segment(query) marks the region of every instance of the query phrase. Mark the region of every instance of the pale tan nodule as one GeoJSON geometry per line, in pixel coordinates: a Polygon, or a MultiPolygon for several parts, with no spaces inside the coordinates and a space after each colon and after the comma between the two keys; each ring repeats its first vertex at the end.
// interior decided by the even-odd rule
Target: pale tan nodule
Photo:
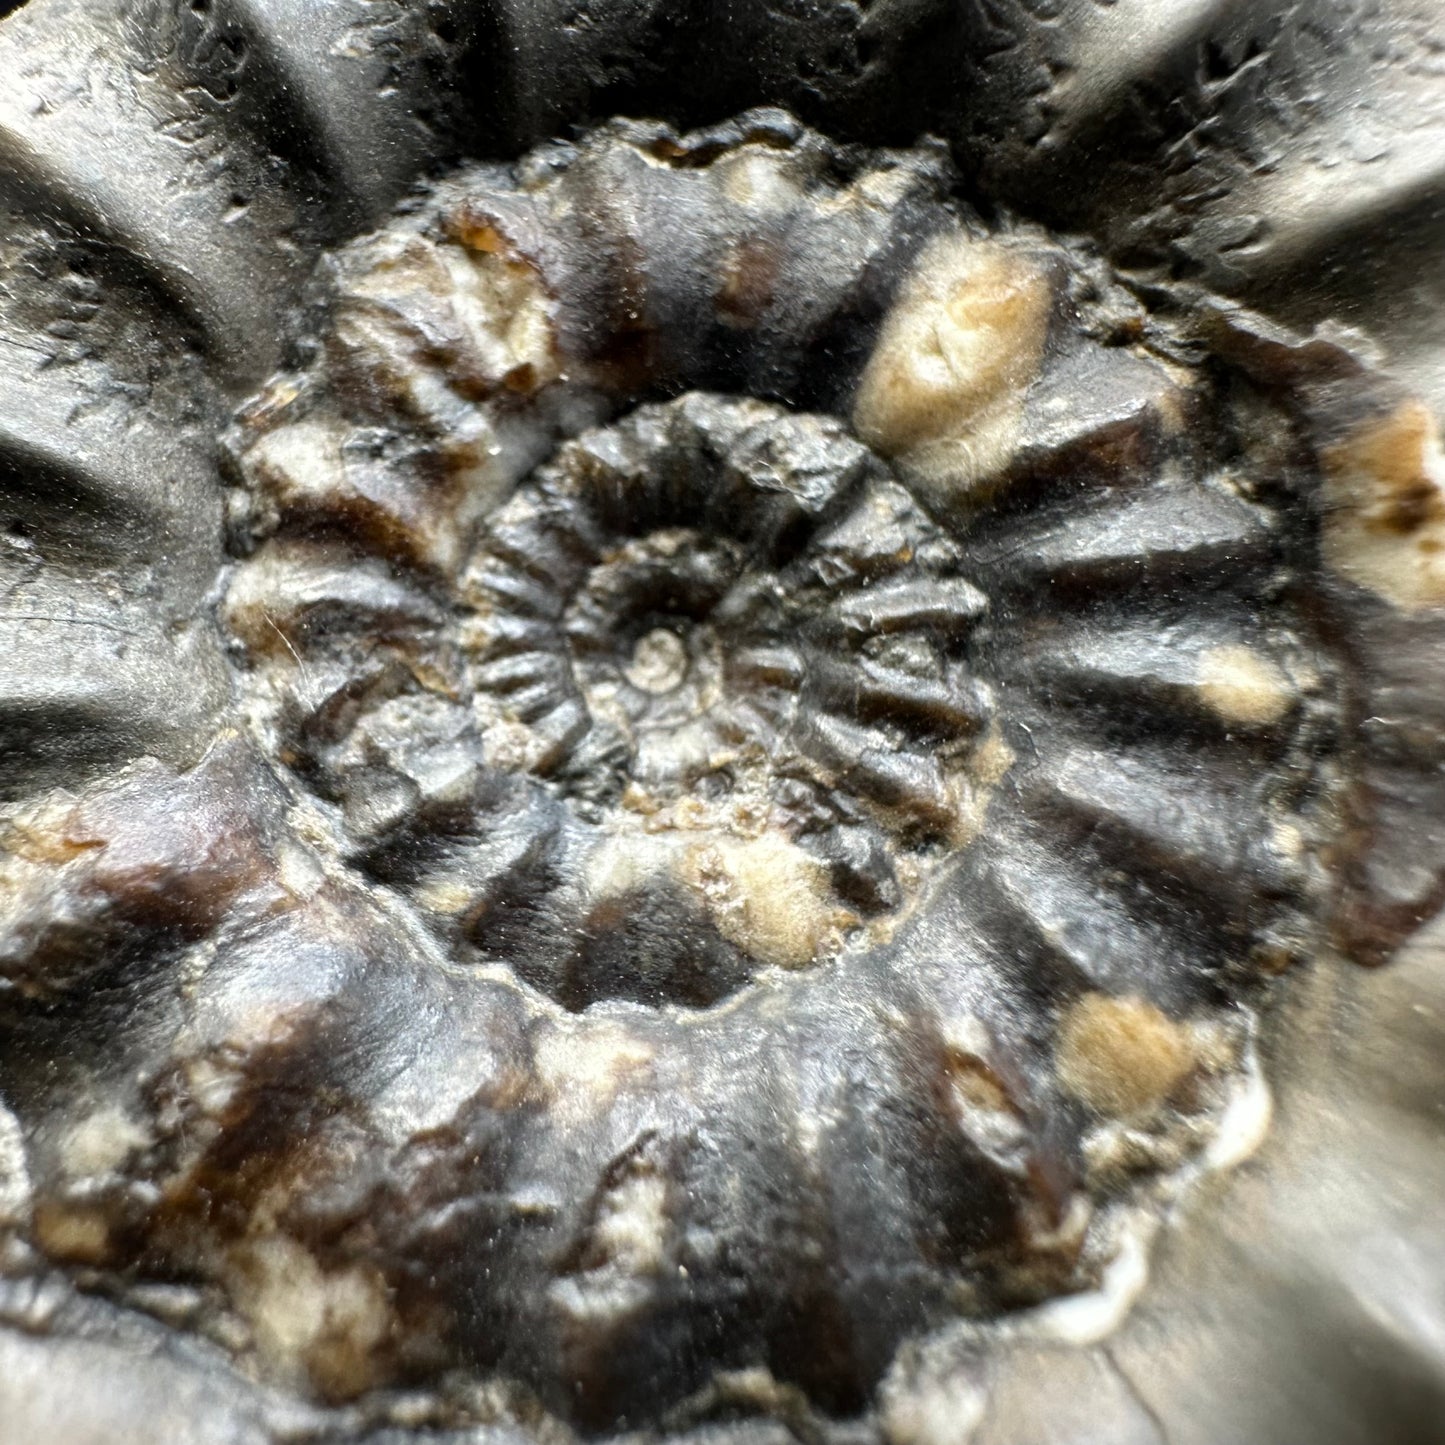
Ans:
{"type": "Polygon", "coordinates": [[[1375,592],[1405,612],[1445,604],[1445,456],[1436,419],[1421,401],[1408,399],[1387,415],[1357,426],[1340,441],[1322,450],[1325,509],[1322,545],[1325,562],[1346,579],[1375,592]]]}
{"type": "Polygon", "coordinates": [[[912,480],[939,499],[967,492],[1005,464],[1017,443],[1025,392],[1038,373],[1047,332],[1053,293],[1045,271],[1028,256],[993,243],[956,236],[937,240],[923,252],[888,318],[858,385],[853,414],[858,435],[882,454],[896,460],[912,480]]]}
{"type": "Polygon", "coordinates": [[[702,900],[721,935],[764,963],[785,968],[799,968],[815,962],[831,934],[850,918],[832,895],[826,870],[801,848],[776,834],[768,833],[752,840],[717,837],[688,851],[683,868],[684,877],[702,900]]]}
{"type": "Polygon", "coordinates": [[[1162,1104],[1193,1068],[1198,1056],[1191,1030],[1143,999],[1089,994],[1068,1008],[1061,1019],[1056,1058],[1059,1079],[1066,1090],[1099,1115],[1126,1116],[1148,1112],[1162,1104]]]}
{"type": "Polygon", "coordinates": [[[1224,721],[1242,726],[1263,726],[1277,723],[1287,715],[1296,700],[1295,690],[1279,666],[1256,650],[1242,645],[1227,645],[1208,649],[1200,657],[1197,683],[1200,696],[1206,705],[1224,721]]]}

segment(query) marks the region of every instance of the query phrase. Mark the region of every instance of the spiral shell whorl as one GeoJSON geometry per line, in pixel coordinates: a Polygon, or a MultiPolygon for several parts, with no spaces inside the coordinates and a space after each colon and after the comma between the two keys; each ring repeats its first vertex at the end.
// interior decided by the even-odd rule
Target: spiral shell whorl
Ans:
{"type": "Polygon", "coordinates": [[[1238,1081],[1255,987],[1321,936],[1341,772],[1339,672],[1311,585],[1314,537],[1299,491],[1313,461],[1297,422],[1241,368],[1208,367],[1184,325],[1151,315],[1082,250],[1021,227],[987,228],[952,202],[939,154],[841,149],[772,111],[699,133],[620,121],[516,163],[463,170],[320,268],[293,369],[242,407],[228,435],[230,562],[220,614],[235,666],[239,726],[185,779],[151,770],[28,819],[13,974],[34,998],[74,999],[89,967],[137,968],[133,956],[75,964],[73,917],[102,937],[138,930],[193,981],[154,1023],[119,1111],[36,1163],[46,1251],[97,1268],[158,1257],[211,1290],[197,1315],[273,1376],[336,1400],[458,1369],[523,1381],[555,1412],[591,1427],[660,1413],[760,1373],[834,1411],[858,1410],[906,1337],[965,1312],[983,1317],[1095,1282],[1114,1245],[1118,1203],[1202,1149],[1238,1081]],[[204,907],[179,886],[188,854],[206,859],[204,907]],[[128,809],[191,821],[132,839],[128,809]]]}

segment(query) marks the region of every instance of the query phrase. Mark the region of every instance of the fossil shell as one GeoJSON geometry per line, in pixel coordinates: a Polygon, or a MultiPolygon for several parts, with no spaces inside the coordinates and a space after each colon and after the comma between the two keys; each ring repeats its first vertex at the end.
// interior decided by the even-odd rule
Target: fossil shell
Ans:
{"type": "Polygon", "coordinates": [[[4,852],[0,867],[0,1425],[60,1439],[569,1439],[574,1431],[700,1442],[1432,1438],[1440,1406],[1437,1013],[1429,930],[1377,974],[1442,901],[1441,539],[1438,24],[1407,9],[1104,6],[676,8],[35,0],[0,27],[3,236],[4,852]],[[1279,1122],[1244,1178],[1223,1177],[1265,1134],[1274,1090],[1279,1122]]]}

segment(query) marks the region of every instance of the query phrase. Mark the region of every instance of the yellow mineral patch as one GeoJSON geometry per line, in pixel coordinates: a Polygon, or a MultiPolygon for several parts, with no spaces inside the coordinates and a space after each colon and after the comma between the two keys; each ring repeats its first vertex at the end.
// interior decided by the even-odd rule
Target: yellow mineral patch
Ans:
{"type": "Polygon", "coordinates": [[[462,913],[473,901],[473,891],[467,886],[444,877],[427,883],[417,894],[417,901],[422,908],[430,912],[443,915],[454,915],[462,913]]]}
{"type": "Polygon", "coordinates": [[[239,409],[237,419],[245,428],[256,429],[272,427],[285,415],[302,394],[303,388],[295,378],[290,376],[275,379],[265,385],[262,390],[239,409]]]}
{"type": "Polygon", "coordinates": [[[29,1221],[31,1213],[32,1188],[23,1133],[19,1121],[0,1103],[0,1235],[13,1228],[24,1227],[29,1221]]]}
{"type": "Polygon", "coordinates": [[[922,254],[885,323],[861,378],[854,404],[854,423],[860,437],[882,454],[898,459],[912,480],[939,499],[966,492],[1001,468],[1017,442],[1024,394],[1038,372],[1047,332],[1052,295],[1048,277],[1033,260],[996,244],[949,236],[934,242],[922,254]]]}
{"type": "Polygon", "coordinates": [[[1026,1146],[1025,1120],[1005,1078],[989,1062],[995,1047],[987,1027],[976,1017],[959,1016],[945,1022],[941,1034],[941,1065],[937,1084],[941,1110],[976,1142],[1002,1153],[1012,1153],[1026,1146]]]}
{"type": "Polygon", "coordinates": [[[774,833],[750,839],[718,837],[688,848],[683,855],[682,876],[702,900],[721,935],[758,961],[785,968],[798,968],[814,962],[837,931],[855,920],[852,914],[839,906],[824,866],[797,845],[774,833]]]}
{"type": "Polygon", "coordinates": [[[538,770],[548,755],[553,744],[527,725],[512,718],[503,717],[486,726],[482,735],[482,754],[487,766],[517,772],[529,772],[538,770]]]}
{"type": "Polygon", "coordinates": [[[983,1138],[1005,1134],[1012,1138],[1022,1135],[1018,1112],[1001,1081],[978,1059],[954,1055],[946,1060],[947,1111],[959,1122],[972,1129],[976,1137],[983,1138]]]}
{"type": "Polygon", "coordinates": [[[1321,452],[1326,506],[1322,549],[1325,562],[1348,580],[1375,592],[1405,612],[1445,604],[1445,455],[1437,422],[1424,404],[1412,398],[1385,417],[1364,424],[1321,452]]]}
{"type": "Polygon", "coordinates": [[[1155,1006],[1140,998],[1118,998],[1094,993],[1070,1006],[1061,1020],[1056,1058],[1059,1079],[1065,1089],[1098,1114],[1121,1116],[1143,1113],[1158,1107],[1193,1068],[1198,1058],[1192,1030],[1170,1019],[1155,1006]]]}
{"type": "Polygon", "coordinates": [[[898,1389],[885,1391],[881,1420],[884,1438],[891,1445],[968,1445],[983,1418],[987,1399],[976,1383],[961,1372],[919,1382],[905,1383],[898,1389]]]}
{"type": "Polygon", "coordinates": [[[12,817],[0,832],[0,854],[6,865],[15,871],[16,860],[42,865],[62,865],[106,844],[105,838],[89,836],[78,828],[76,797],[64,792],[12,817]]]}
{"type": "Polygon", "coordinates": [[[236,1252],[235,1289],[237,1303],[251,1325],[257,1350],[273,1370],[292,1379],[307,1378],[324,1397],[335,1400],[351,1398],[382,1382],[383,1372],[378,1356],[393,1327],[388,1290],[378,1271],[360,1264],[328,1272],[305,1247],[284,1235],[272,1234],[248,1242],[236,1252]]]}
{"type": "Polygon", "coordinates": [[[686,677],[689,660],[685,644],[675,631],[669,628],[654,628],[637,641],[633,649],[632,655],[623,672],[634,687],[654,695],[662,695],[677,688],[686,677]]]}
{"type": "Polygon", "coordinates": [[[259,657],[288,657],[299,666],[301,659],[289,634],[296,620],[282,612],[285,586],[291,572],[289,549],[272,545],[261,550],[251,562],[234,573],[222,605],[226,628],[245,644],[249,652],[259,657]]]}
{"type": "Polygon", "coordinates": [[[1270,835],[1273,846],[1280,855],[1301,862],[1308,856],[1309,846],[1308,838],[1302,829],[1295,824],[1281,821],[1277,821],[1271,826],[1270,835]]]}
{"type": "Polygon", "coordinates": [[[112,1171],[149,1142],[148,1133],[116,1104],[107,1102],[76,1123],[65,1136],[62,1148],[63,1167],[72,1175],[101,1175],[112,1171]]]}
{"type": "Polygon", "coordinates": [[[241,1087],[242,1077],[237,1067],[221,1058],[211,1058],[202,1056],[186,1061],[183,1067],[189,1098],[203,1114],[212,1119],[221,1119],[227,1114],[241,1087]]]}
{"type": "Polygon", "coordinates": [[[666,1257],[667,1218],[667,1182],[661,1175],[650,1171],[638,1171],[629,1175],[608,1194],[592,1232],[591,1246],[602,1262],[629,1275],[654,1274],[661,1269],[666,1257]]]}
{"type": "Polygon", "coordinates": [[[265,432],[247,452],[246,461],[257,483],[283,507],[293,507],[342,492],[347,486],[340,452],[346,431],[339,423],[315,418],[308,418],[265,432]]]}
{"type": "Polygon", "coordinates": [[[958,796],[957,818],[949,833],[950,841],[957,847],[965,846],[978,836],[982,828],[994,790],[1017,759],[995,719],[984,737],[969,755],[962,773],[952,780],[958,796]]]}
{"type": "Polygon", "coordinates": [[[659,812],[662,805],[656,796],[634,780],[629,780],[623,790],[619,803],[624,809],[642,816],[652,816],[659,812]]]}
{"type": "Polygon", "coordinates": [[[109,1225],[103,1212],[95,1206],[55,1200],[42,1200],[35,1205],[33,1213],[33,1234],[39,1247],[47,1256],[83,1264],[100,1264],[106,1260],[110,1249],[109,1225]]]}
{"type": "Polygon", "coordinates": [[[1201,700],[1224,721],[1243,726],[1264,726],[1279,722],[1293,707],[1296,697],[1292,683],[1276,663],[1250,648],[1238,645],[1228,645],[1206,650],[1199,659],[1197,685],[1201,700]]]}
{"type": "Polygon", "coordinates": [[[969,757],[969,772],[980,784],[990,787],[996,786],[1002,779],[1016,760],[1016,755],[1003,735],[1001,728],[996,720],[990,724],[988,732],[969,757]]]}
{"type": "Polygon", "coordinates": [[[589,897],[598,900],[622,896],[643,887],[669,871],[672,854],[670,847],[659,839],[629,830],[605,838],[588,854],[585,875],[586,889],[589,897]]]}
{"type": "Polygon", "coordinates": [[[668,1188],[666,1179],[645,1163],[635,1163],[625,1176],[609,1189],[600,1203],[575,1274],[558,1280],[548,1293],[555,1304],[571,1318],[601,1320],[630,1315],[645,1295],[647,1280],[662,1273],[667,1262],[670,1230],[668,1215],[668,1188]]]}
{"type": "Polygon", "coordinates": [[[385,484],[364,468],[348,468],[342,457],[348,429],[336,420],[308,417],[262,434],[245,453],[245,469],[261,507],[258,521],[268,531],[289,514],[314,522],[320,517],[345,526],[365,546],[443,567],[455,565],[460,544],[454,507],[433,488],[385,484]]]}
{"type": "Polygon", "coordinates": [[[275,853],[281,885],[297,900],[310,899],[325,882],[326,874],[320,862],[312,852],[288,838],[283,838],[276,844],[275,853]]]}
{"type": "Polygon", "coordinates": [[[559,1117],[586,1118],[608,1107],[622,1086],[651,1067],[655,1054],[653,1047],[624,1027],[606,1020],[589,1020],[584,1023],[569,1021],[544,1031],[535,1044],[534,1061],[538,1082],[552,1100],[551,1107],[559,1117]]]}
{"type": "Polygon", "coordinates": [[[966,1043],[951,1035],[946,1037],[943,1064],[945,1081],[951,1107],[958,1115],[966,1115],[976,1111],[1017,1113],[1017,1109],[1003,1082],[985,1061],[984,1052],[990,1046],[986,1036],[966,1043]]]}
{"type": "Polygon", "coordinates": [[[495,223],[483,215],[476,215],[464,206],[449,219],[448,231],[451,236],[472,252],[481,255],[509,254],[514,248],[495,223]]]}
{"type": "Polygon", "coordinates": [[[448,386],[476,401],[504,390],[532,394],[559,374],[548,294],[536,269],[507,247],[472,249],[465,244],[439,244],[415,235],[388,241],[372,249],[371,270],[352,278],[332,330],[345,351],[365,360],[375,377],[422,416],[439,406],[448,410],[441,388],[448,386]]]}
{"type": "Polygon", "coordinates": [[[714,169],[720,172],[724,191],[730,201],[738,207],[761,213],[784,213],[798,205],[802,197],[798,182],[779,161],[777,152],[766,146],[744,146],[732,155],[721,158],[714,163],[714,169]]]}
{"type": "Polygon", "coordinates": [[[477,252],[469,256],[467,271],[451,266],[457,285],[454,306],[478,360],[484,383],[495,377],[509,390],[530,394],[559,376],[559,368],[552,323],[550,301],[537,270],[519,259],[493,252],[477,252]]]}

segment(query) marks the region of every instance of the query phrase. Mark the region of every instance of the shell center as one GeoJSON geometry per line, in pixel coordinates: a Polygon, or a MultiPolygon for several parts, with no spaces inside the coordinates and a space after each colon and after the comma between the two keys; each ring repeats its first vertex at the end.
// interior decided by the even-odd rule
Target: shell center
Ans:
{"type": "Polygon", "coordinates": [[[655,627],[636,641],[624,672],[628,681],[640,690],[657,696],[671,692],[682,684],[688,673],[688,654],[686,646],[676,631],[666,627],[655,627]]]}

